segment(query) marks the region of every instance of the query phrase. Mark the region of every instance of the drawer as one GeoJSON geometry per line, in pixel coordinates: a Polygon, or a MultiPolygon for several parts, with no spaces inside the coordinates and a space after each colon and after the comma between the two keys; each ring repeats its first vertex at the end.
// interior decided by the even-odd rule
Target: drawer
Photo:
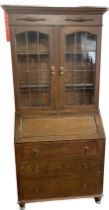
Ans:
{"type": "Polygon", "coordinates": [[[98,172],[102,170],[102,163],[99,159],[85,160],[79,159],[81,160],[52,160],[44,161],[44,160],[33,162],[26,162],[20,163],[18,164],[20,176],[22,177],[29,178],[33,177],[50,176],[68,175],[83,174],[90,173],[98,171],[98,172]]]}
{"type": "Polygon", "coordinates": [[[16,144],[15,149],[16,147],[16,152],[17,160],[22,161],[34,161],[44,159],[42,160],[52,159],[56,160],[74,157],[74,156],[78,157],[78,155],[85,156],[85,157],[97,155],[97,154],[99,151],[99,146],[97,141],[73,141],[69,141],[63,143],[61,140],[61,142],[46,142],[36,143],[28,144],[30,143],[22,144],[16,144]]]}
{"type": "Polygon", "coordinates": [[[97,194],[100,194],[102,190],[101,182],[99,174],[94,174],[96,175],[91,174],[93,175],[82,177],[65,176],[55,177],[48,177],[33,179],[22,179],[21,184],[22,199],[26,200],[45,199],[62,197],[79,196],[85,196],[97,194]]]}
{"type": "Polygon", "coordinates": [[[93,13],[90,17],[90,15],[63,15],[65,14],[59,15],[48,15],[42,14],[44,15],[28,14],[11,14],[9,18],[10,18],[10,25],[22,26],[22,25],[26,26],[39,25],[37,26],[46,25],[68,25],[66,26],[70,25],[79,26],[83,25],[88,26],[90,25],[91,26],[95,25],[98,26],[102,24],[102,19],[101,15],[93,15],[93,13]]]}

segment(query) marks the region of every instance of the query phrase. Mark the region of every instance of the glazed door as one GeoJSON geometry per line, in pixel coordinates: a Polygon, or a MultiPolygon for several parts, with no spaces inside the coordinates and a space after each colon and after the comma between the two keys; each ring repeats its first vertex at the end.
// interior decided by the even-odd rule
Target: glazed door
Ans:
{"type": "Polygon", "coordinates": [[[55,95],[53,88],[54,78],[55,71],[53,61],[54,63],[53,52],[51,46],[52,46],[53,32],[52,28],[48,27],[32,27],[28,26],[30,27],[14,27],[12,30],[12,49],[14,64],[13,62],[14,70],[14,76],[16,96],[16,106],[20,106],[17,108],[23,108],[28,109],[35,108],[42,109],[53,108],[55,95]]]}
{"type": "Polygon", "coordinates": [[[98,88],[97,90],[98,85],[99,71],[99,66],[100,48],[99,43],[100,45],[100,30],[94,29],[93,28],[89,29],[86,27],[78,27],[80,28],[74,27],[66,27],[61,30],[61,55],[60,72],[60,76],[61,102],[60,100],[61,107],[65,107],[64,108],[72,106],[93,106],[97,105],[98,97],[98,88]]]}

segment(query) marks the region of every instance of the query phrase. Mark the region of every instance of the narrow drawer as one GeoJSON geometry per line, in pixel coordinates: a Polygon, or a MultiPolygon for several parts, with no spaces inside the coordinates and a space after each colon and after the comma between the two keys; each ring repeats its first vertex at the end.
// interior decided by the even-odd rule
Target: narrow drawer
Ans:
{"type": "Polygon", "coordinates": [[[98,26],[102,24],[102,19],[100,15],[63,15],[48,15],[42,14],[44,15],[30,14],[11,14],[10,17],[10,25],[22,26],[23,25],[27,26],[38,25],[38,26],[45,25],[70,25],[79,26],[83,25],[88,26],[90,25],[91,26],[95,25],[98,26]]]}
{"type": "Polygon", "coordinates": [[[48,142],[38,143],[28,144],[30,143],[22,144],[16,144],[16,150],[17,160],[26,161],[34,161],[44,159],[42,160],[52,159],[56,160],[68,158],[68,159],[75,156],[78,157],[78,155],[85,156],[85,157],[90,156],[97,155],[97,154],[99,151],[99,146],[97,141],[76,141],[70,142],[72,141],[64,142],[64,144],[61,140],[61,142],[48,142]]]}
{"type": "Polygon", "coordinates": [[[61,197],[80,196],[92,195],[101,193],[102,189],[100,177],[98,174],[91,174],[93,175],[82,177],[65,176],[55,177],[49,177],[33,179],[22,179],[21,183],[22,193],[22,199],[27,200],[43,199],[56,198],[61,197]]]}
{"type": "Polygon", "coordinates": [[[52,176],[69,175],[86,174],[98,171],[98,172],[102,170],[102,161],[101,161],[98,159],[86,160],[82,159],[78,160],[68,160],[64,159],[66,160],[55,160],[57,161],[52,160],[44,161],[44,160],[33,162],[28,162],[18,163],[19,167],[19,172],[21,177],[26,178],[46,176],[52,176]]]}

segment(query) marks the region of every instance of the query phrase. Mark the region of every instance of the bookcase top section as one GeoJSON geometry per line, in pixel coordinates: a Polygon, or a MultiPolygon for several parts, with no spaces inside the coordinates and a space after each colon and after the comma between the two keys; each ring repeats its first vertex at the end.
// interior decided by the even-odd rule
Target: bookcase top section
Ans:
{"type": "Polygon", "coordinates": [[[33,15],[33,13],[42,14],[40,13],[45,14],[73,14],[71,13],[76,14],[102,14],[106,12],[107,10],[108,12],[108,8],[104,7],[82,7],[84,6],[78,7],[49,7],[43,6],[45,7],[35,6],[27,6],[23,5],[21,6],[19,5],[20,6],[15,5],[17,6],[11,5],[2,5],[2,8],[7,12],[13,14],[15,13],[20,14],[32,13],[33,15]]]}

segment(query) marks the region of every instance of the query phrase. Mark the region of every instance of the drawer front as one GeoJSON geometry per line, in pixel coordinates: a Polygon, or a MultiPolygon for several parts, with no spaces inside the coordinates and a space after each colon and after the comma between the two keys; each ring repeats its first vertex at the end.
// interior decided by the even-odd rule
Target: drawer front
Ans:
{"type": "Polygon", "coordinates": [[[14,25],[19,26],[26,25],[30,26],[35,25],[67,25],[82,26],[80,25],[89,26],[89,25],[91,26],[95,25],[98,26],[102,24],[102,19],[100,15],[43,15],[23,14],[25,15],[19,14],[11,14],[10,17],[10,25],[14,25]]]}
{"type": "Polygon", "coordinates": [[[63,197],[78,196],[82,196],[98,194],[102,192],[102,189],[101,182],[99,174],[98,174],[93,175],[92,173],[92,176],[80,177],[65,176],[55,177],[56,178],[52,177],[46,178],[48,177],[42,178],[38,178],[33,180],[29,179],[22,179],[21,186],[22,190],[21,188],[22,196],[21,194],[22,199],[26,200],[45,199],[63,197]]]}
{"type": "Polygon", "coordinates": [[[44,159],[42,160],[52,159],[56,160],[74,157],[74,156],[78,157],[78,155],[85,156],[85,157],[97,155],[97,154],[99,151],[99,146],[97,141],[86,141],[76,142],[72,141],[74,142],[63,142],[65,143],[59,142],[44,142],[40,144],[41,143],[25,144],[16,144],[16,151],[17,159],[20,161],[34,161],[44,159]]]}
{"type": "Polygon", "coordinates": [[[19,172],[21,177],[26,178],[46,176],[53,176],[64,175],[68,175],[83,174],[90,173],[98,171],[102,171],[102,161],[98,160],[99,159],[86,160],[82,159],[78,160],[68,160],[64,159],[66,160],[55,160],[57,161],[52,160],[44,161],[44,160],[33,162],[28,162],[18,163],[19,167],[19,172]]]}

